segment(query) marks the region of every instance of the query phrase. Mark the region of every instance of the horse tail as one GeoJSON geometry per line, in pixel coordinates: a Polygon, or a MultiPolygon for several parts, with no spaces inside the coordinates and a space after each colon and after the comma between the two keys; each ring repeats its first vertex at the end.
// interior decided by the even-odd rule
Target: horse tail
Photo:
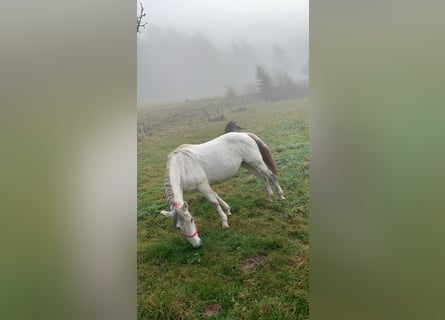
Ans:
{"type": "Polygon", "coordinates": [[[259,137],[254,134],[250,133],[247,134],[256,142],[256,143],[262,156],[262,158],[265,163],[270,170],[276,175],[278,174],[278,170],[275,161],[269,148],[259,137]]]}

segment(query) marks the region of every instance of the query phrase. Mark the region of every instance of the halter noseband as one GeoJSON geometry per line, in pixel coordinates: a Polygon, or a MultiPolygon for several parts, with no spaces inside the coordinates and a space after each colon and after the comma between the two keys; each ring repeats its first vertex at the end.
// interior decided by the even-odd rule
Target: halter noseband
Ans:
{"type": "Polygon", "coordinates": [[[193,223],[195,227],[195,232],[192,234],[182,234],[183,237],[188,238],[194,238],[198,233],[198,227],[197,227],[194,219],[193,218],[193,223]]]}
{"type": "Polygon", "coordinates": [[[171,204],[172,208],[172,209],[177,208],[182,206],[182,204],[175,202],[171,204]]]}

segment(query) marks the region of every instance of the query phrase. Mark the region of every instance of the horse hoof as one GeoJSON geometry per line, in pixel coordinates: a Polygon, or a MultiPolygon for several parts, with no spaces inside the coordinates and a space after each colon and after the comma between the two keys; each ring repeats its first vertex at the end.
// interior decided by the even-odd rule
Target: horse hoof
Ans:
{"type": "Polygon", "coordinates": [[[232,215],[233,214],[229,211],[227,211],[226,214],[228,216],[232,215]]]}
{"type": "Polygon", "coordinates": [[[282,194],[280,197],[281,200],[285,200],[286,199],[282,194]]]}
{"type": "Polygon", "coordinates": [[[267,198],[268,203],[269,202],[273,202],[273,200],[271,198],[267,198]]]}
{"type": "Polygon", "coordinates": [[[224,229],[229,228],[229,226],[226,222],[225,224],[222,224],[222,228],[224,229]]]}

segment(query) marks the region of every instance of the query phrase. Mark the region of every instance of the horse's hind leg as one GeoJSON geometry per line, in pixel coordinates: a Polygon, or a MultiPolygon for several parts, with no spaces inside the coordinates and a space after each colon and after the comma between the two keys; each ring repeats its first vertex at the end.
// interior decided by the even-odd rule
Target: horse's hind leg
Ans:
{"type": "MultiPolygon", "coordinates": [[[[273,184],[280,199],[285,199],[284,195],[283,197],[283,192],[278,182],[276,177],[273,173],[266,165],[264,162],[262,162],[255,166],[254,166],[250,164],[244,167],[247,167],[245,168],[252,167],[253,171],[251,172],[253,172],[257,171],[260,176],[264,179],[266,177],[273,184]]],[[[271,192],[269,183],[267,181],[266,191],[267,193],[267,186],[269,187],[270,195],[268,192],[268,200],[272,201],[271,200],[271,192]]]]}
{"type": "Polygon", "coordinates": [[[266,192],[267,198],[268,201],[272,201],[272,199],[273,193],[270,185],[268,179],[267,181],[266,175],[265,175],[254,167],[245,163],[243,163],[242,166],[248,170],[251,173],[257,177],[261,180],[264,186],[266,192]]]}
{"type": "Polygon", "coordinates": [[[270,171],[270,175],[267,177],[270,179],[276,190],[278,195],[279,195],[280,199],[285,199],[283,192],[281,188],[275,175],[271,172],[270,171]]]}
{"type": "MultiPolygon", "coordinates": [[[[223,228],[229,228],[227,216],[222,209],[220,205],[219,199],[220,199],[212,189],[208,183],[203,183],[205,184],[200,184],[198,187],[198,191],[200,191],[207,199],[219,215],[221,219],[223,228]]],[[[221,199],[221,200],[228,208],[228,205],[221,199]]]]}
{"type": "Polygon", "coordinates": [[[263,172],[272,183],[273,184],[280,199],[285,199],[284,195],[283,197],[283,192],[274,173],[270,170],[269,170],[265,164],[263,164],[259,166],[258,169],[263,172]]]}

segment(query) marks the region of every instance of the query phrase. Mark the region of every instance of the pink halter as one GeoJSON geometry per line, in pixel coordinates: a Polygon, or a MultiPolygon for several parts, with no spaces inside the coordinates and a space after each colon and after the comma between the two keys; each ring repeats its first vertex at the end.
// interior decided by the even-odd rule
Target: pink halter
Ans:
{"type": "Polygon", "coordinates": [[[182,234],[183,237],[187,238],[191,238],[195,237],[198,233],[198,227],[197,227],[194,219],[193,221],[195,228],[195,232],[192,234],[182,234]]]}

